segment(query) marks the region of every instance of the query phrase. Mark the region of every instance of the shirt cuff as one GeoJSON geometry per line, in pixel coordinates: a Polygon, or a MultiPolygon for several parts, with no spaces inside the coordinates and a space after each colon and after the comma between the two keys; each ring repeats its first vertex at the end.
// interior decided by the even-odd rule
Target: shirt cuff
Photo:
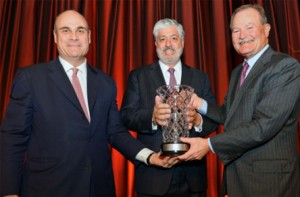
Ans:
{"type": "Polygon", "coordinates": [[[202,105],[201,105],[200,109],[197,109],[197,112],[201,114],[206,115],[207,113],[208,104],[206,100],[203,99],[202,105]]]}
{"type": "Polygon", "coordinates": [[[202,130],[203,126],[203,119],[201,115],[202,114],[198,114],[200,115],[201,122],[199,126],[194,126],[195,132],[199,132],[199,134],[202,130]]]}
{"type": "Polygon", "coordinates": [[[147,160],[148,156],[153,153],[155,152],[147,148],[144,148],[140,151],[139,151],[135,158],[137,160],[141,162],[143,162],[148,165],[147,160]]]}
{"type": "Polygon", "coordinates": [[[213,153],[215,153],[211,144],[210,139],[209,137],[208,139],[208,143],[210,148],[213,153]]]}
{"type": "Polygon", "coordinates": [[[152,130],[157,130],[158,126],[153,124],[152,122],[152,130]]]}

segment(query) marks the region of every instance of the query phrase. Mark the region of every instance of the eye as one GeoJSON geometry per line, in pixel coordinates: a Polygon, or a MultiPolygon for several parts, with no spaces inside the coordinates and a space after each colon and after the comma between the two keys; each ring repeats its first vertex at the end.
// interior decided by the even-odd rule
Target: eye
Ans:
{"type": "Polygon", "coordinates": [[[176,36],[172,37],[173,42],[174,41],[177,41],[179,39],[177,38],[179,37],[176,36]]]}
{"type": "Polygon", "coordinates": [[[165,37],[161,37],[160,39],[159,37],[159,42],[165,41],[166,40],[165,37]]]}
{"type": "Polygon", "coordinates": [[[60,30],[64,33],[68,33],[70,30],[66,28],[60,30]]]}
{"type": "Polygon", "coordinates": [[[76,31],[79,33],[86,33],[88,31],[84,28],[80,28],[76,31]]]}

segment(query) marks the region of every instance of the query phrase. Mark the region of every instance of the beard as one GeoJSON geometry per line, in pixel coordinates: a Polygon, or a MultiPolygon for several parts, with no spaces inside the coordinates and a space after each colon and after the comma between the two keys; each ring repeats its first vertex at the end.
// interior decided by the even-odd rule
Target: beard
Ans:
{"type": "Polygon", "coordinates": [[[172,47],[166,47],[163,49],[156,48],[156,50],[159,60],[165,64],[176,64],[179,60],[181,56],[183,51],[183,47],[182,47],[177,50],[172,47]],[[176,53],[171,56],[168,56],[168,57],[163,53],[167,51],[167,50],[171,50],[176,53]]]}

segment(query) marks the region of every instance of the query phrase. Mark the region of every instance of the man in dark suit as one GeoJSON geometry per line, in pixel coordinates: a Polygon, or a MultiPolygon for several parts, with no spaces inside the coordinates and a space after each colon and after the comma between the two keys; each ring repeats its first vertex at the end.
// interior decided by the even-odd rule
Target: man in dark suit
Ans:
{"type": "Polygon", "coordinates": [[[123,125],[116,104],[116,87],[113,79],[99,70],[88,65],[85,57],[90,43],[91,35],[87,22],[83,16],[76,11],[70,10],[62,13],[56,18],[54,30],[54,38],[59,54],[57,59],[49,62],[35,65],[20,69],[16,75],[11,92],[10,101],[2,127],[1,138],[1,196],[23,196],[57,197],[76,196],[81,197],[96,196],[115,197],[115,189],[109,143],[132,161],[138,160],[147,163],[169,167],[168,160],[161,160],[158,154],[151,151],[131,136],[127,129],[123,125]]]}
{"type": "MultiPolygon", "coordinates": [[[[210,83],[207,75],[194,68],[189,67],[180,61],[180,57],[182,53],[184,45],[184,32],[181,24],[174,20],[170,19],[162,19],[155,24],[153,32],[159,61],[133,70],[130,74],[121,109],[121,113],[122,119],[127,128],[138,133],[137,138],[149,148],[159,152],[162,141],[162,129],[161,125],[165,125],[168,118],[170,118],[170,105],[161,103],[159,97],[157,96],[156,89],[164,85],[169,85],[169,82],[171,74],[167,71],[170,67],[175,69],[175,77],[177,84],[188,85],[194,88],[195,92],[213,103],[216,101],[211,90],[210,83]]],[[[170,196],[174,197],[178,196],[183,197],[187,196],[191,197],[195,196],[206,196],[207,181],[206,178],[206,159],[198,161],[192,161],[178,164],[169,169],[164,169],[153,166],[149,166],[142,164],[135,167],[135,188],[139,197],[170,196]]],[[[214,131],[216,127],[216,123],[203,117],[203,122],[201,117],[192,109],[188,114],[188,121],[194,125],[190,125],[190,136],[204,136],[214,131]]]]}
{"type": "Polygon", "coordinates": [[[178,158],[186,160],[200,159],[210,150],[214,151],[225,165],[224,178],[224,187],[230,197],[265,196],[279,197],[286,196],[300,197],[300,162],[297,150],[297,124],[299,111],[300,87],[300,65],[298,61],[288,55],[276,52],[268,45],[268,39],[270,28],[263,8],[258,5],[244,5],[234,11],[231,19],[232,41],[236,51],[244,57],[245,63],[240,65],[233,71],[228,90],[223,106],[219,107],[194,95],[191,103],[202,113],[220,123],[224,124],[224,132],[208,139],[196,138],[182,140],[191,144],[191,150],[178,158]]]}

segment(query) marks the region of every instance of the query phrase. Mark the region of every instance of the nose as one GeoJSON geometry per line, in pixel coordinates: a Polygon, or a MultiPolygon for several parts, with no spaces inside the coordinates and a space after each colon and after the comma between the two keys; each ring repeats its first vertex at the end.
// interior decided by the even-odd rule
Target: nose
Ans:
{"type": "Polygon", "coordinates": [[[246,36],[246,31],[242,30],[240,30],[239,37],[241,38],[245,38],[246,36]]]}
{"type": "Polygon", "coordinates": [[[70,34],[70,39],[75,40],[79,39],[78,38],[77,32],[76,31],[72,31],[70,34]]]}
{"type": "Polygon", "coordinates": [[[168,40],[167,38],[165,44],[166,42],[166,46],[171,46],[172,45],[171,40],[171,39],[168,38],[168,40]]]}

